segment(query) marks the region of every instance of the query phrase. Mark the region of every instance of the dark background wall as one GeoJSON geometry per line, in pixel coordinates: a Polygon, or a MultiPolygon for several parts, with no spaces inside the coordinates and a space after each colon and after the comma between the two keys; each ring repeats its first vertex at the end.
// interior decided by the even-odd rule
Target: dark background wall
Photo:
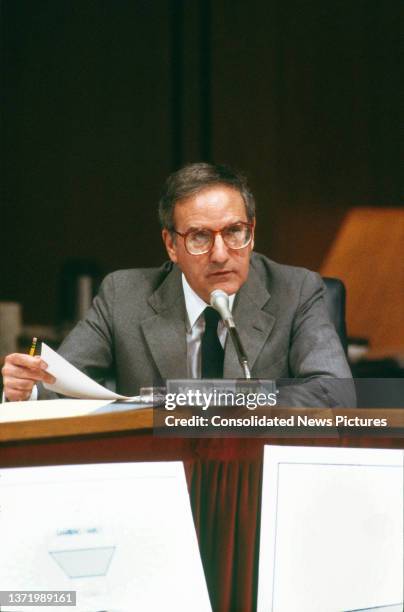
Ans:
{"type": "Polygon", "coordinates": [[[399,101],[402,76],[398,66],[400,0],[248,0],[79,0],[1,0],[1,219],[0,298],[23,302],[25,322],[57,323],[61,264],[71,257],[94,259],[105,272],[122,267],[158,265],[164,257],[155,210],[161,184],[168,173],[187,161],[209,160],[230,163],[245,171],[258,200],[258,250],[283,262],[318,268],[348,208],[360,205],[399,205],[401,184],[398,149],[399,101]]]}

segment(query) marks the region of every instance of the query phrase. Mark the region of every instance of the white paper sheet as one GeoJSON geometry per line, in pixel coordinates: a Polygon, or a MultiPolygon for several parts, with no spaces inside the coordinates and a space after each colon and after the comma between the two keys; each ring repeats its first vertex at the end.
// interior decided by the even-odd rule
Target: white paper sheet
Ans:
{"type": "Polygon", "coordinates": [[[403,451],[389,449],[325,448],[265,446],[262,500],[258,608],[259,612],[280,612],[296,610],[300,612],[337,612],[373,608],[402,603],[403,585],[403,451]]]}
{"type": "Polygon", "coordinates": [[[84,399],[89,399],[124,400],[136,402],[142,402],[140,396],[129,397],[118,394],[107,389],[93,380],[75,367],[49,347],[46,343],[42,342],[41,356],[48,365],[48,372],[56,378],[56,382],[53,384],[44,383],[44,388],[69,397],[84,399]]]}
{"type": "MultiPolygon", "coordinates": [[[[0,524],[0,584],[2,590],[71,590],[77,592],[77,604],[75,608],[45,607],[47,611],[73,610],[79,612],[109,611],[114,612],[212,612],[200,557],[183,466],[180,462],[132,463],[0,469],[0,497],[1,501],[0,524]]],[[[31,612],[32,607],[18,605],[18,611],[31,612]]]]}
{"type": "Polygon", "coordinates": [[[61,418],[84,416],[92,413],[98,409],[114,401],[96,400],[59,399],[57,400],[46,400],[19,402],[9,402],[0,404],[0,423],[61,418]]]}

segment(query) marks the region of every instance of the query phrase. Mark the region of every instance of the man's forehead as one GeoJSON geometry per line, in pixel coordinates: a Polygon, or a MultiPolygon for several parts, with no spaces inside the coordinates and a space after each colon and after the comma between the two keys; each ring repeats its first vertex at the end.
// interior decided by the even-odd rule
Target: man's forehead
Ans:
{"type": "Polygon", "coordinates": [[[223,183],[213,183],[201,187],[196,189],[188,195],[181,198],[179,198],[178,202],[183,202],[189,199],[192,199],[198,196],[223,192],[236,197],[238,196],[242,198],[240,191],[234,186],[223,183]]]}
{"type": "Polygon", "coordinates": [[[174,218],[176,222],[190,222],[198,224],[227,220],[231,221],[242,220],[247,220],[246,207],[243,198],[239,191],[231,187],[219,184],[210,186],[188,197],[178,201],[175,205],[174,212],[174,218]]]}

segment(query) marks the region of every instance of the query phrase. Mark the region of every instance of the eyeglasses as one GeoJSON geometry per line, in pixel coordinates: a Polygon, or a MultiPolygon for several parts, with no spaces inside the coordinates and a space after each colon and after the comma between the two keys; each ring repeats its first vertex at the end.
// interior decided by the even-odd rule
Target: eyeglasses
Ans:
{"type": "Polygon", "coordinates": [[[217,234],[220,234],[225,245],[230,249],[237,250],[244,248],[249,245],[252,239],[254,223],[238,222],[229,225],[219,230],[212,230],[205,228],[191,229],[184,233],[173,230],[172,231],[182,237],[184,240],[185,247],[188,253],[192,255],[199,255],[207,253],[213,248],[215,240],[217,234]]]}

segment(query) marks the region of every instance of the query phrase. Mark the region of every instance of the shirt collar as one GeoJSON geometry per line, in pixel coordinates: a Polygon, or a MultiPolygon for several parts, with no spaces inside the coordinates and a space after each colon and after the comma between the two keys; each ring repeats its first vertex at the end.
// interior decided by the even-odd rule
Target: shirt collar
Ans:
{"type": "MultiPolygon", "coordinates": [[[[184,274],[182,272],[182,283],[184,295],[189,327],[189,331],[191,330],[202,313],[209,304],[208,304],[198,296],[198,294],[192,289],[187,280],[184,274]]],[[[232,310],[236,294],[229,295],[229,306],[231,312],[232,310]]]]}

